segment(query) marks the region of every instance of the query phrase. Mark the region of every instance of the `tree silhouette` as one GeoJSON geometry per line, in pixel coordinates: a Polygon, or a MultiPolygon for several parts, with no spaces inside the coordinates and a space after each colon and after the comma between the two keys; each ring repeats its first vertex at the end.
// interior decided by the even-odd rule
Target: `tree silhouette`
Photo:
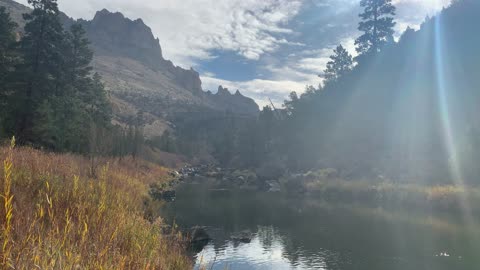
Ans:
{"type": "Polygon", "coordinates": [[[378,52],[388,41],[393,39],[394,32],[393,27],[395,26],[394,17],[396,8],[392,5],[391,0],[361,0],[360,5],[364,8],[364,12],[359,15],[361,19],[358,29],[363,33],[355,42],[357,52],[361,55],[372,52],[378,52]]]}

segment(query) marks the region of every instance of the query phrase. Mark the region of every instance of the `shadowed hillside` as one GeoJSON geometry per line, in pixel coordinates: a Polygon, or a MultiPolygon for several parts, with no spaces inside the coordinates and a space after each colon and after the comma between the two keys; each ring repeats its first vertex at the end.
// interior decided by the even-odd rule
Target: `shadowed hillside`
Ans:
{"type": "Polygon", "coordinates": [[[480,11],[480,3],[466,0],[457,2],[437,16],[426,20],[418,31],[409,29],[403,34],[398,43],[388,43],[380,53],[359,58],[357,66],[349,73],[322,88],[292,99],[285,103],[291,114],[285,123],[284,129],[295,131],[288,135],[287,154],[291,159],[291,165],[298,168],[319,167],[330,167],[342,170],[346,177],[377,177],[381,175],[392,179],[442,181],[456,179],[475,180],[478,174],[477,155],[480,145],[478,141],[480,123],[478,119],[480,96],[478,90],[479,81],[478,72],[480,36],[476,34],[478,25],[477,18],[480,11]]]}

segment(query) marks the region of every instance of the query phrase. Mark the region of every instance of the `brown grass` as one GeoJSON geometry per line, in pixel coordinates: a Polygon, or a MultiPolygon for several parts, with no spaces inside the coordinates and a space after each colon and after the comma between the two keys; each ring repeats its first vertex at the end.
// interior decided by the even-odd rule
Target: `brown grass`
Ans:
{"type": "Polygon", "coordinates": [[[142,161],[135,161],[129,158],[120,161],[105,159],[96,179],[88,178],[88,160],[76,155],[46,153],[29,148],[0,147],[0,157],[4,162],[1,180],[1,197],[3,205],[0,215],[2,252],[0,259],[1,269],[189,269],[192,263],[184,254],[183,238],[179,232],[162,236],[161,229],[162,221],[159,217],[153,222],[147,221],[146,216],[153,220],[151,215],[146,214],[151,209],[153,204],[147,194],[148,185],[155,182],[169,181],[167,169],[142,161]]]}

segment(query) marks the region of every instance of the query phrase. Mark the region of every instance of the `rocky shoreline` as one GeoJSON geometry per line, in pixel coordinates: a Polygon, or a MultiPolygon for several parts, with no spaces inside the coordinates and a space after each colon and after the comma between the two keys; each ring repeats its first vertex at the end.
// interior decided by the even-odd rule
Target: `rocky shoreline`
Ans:
{"type": "Polygon", "coordinates": [[[229,189],[240,189],[270,192],[281,192],[281,186],[279,181],[258,176],[254,171],[246,169],[238,169],[222,168],[212,164],[208,165],[194,166],[185,166],[178,170],[174,170],[169,173],[172,179],[168,184],[154,184],[150,186],[149,194],[153,199],[169,202],[174,202],[176,195],[175,189],[182,183],[207,183],[216,188],[228,190],[229,189]]]}

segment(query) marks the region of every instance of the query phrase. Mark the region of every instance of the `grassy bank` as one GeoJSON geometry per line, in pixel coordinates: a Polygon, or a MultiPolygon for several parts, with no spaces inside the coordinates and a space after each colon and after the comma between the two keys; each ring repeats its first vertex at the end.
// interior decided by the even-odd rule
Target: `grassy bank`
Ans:
{"type": "Polygon", "coordinates": [[[388,207],[414,207],[419,209],[449,211],[450,212],[460,212],[465,211],[480,214],[480,188],[478,187],[455,185],[423,185],[412,183],[397,183],[390,181],[379,180],[375,181],[361,180],[345,180],[330,176],[322,171],[318,172],[281,180],[282,185],[285,190],[301,190],[305,191],[312,196],[324,199],[329,201],[356,202],[388,207]]]}
{"type": "Polygon", "coordinates": [[[192,263],[183,253],[184,249],[182,236],[178,233],[161,235],[162,220],[154,215],[156,205],[148,197],[148,184],[169,180],[167,169],[153,164],[128,158],[121,160],[102,160],[94,178],[90,174],[91,164],[87,159],[76,155],[46,153],[29,148],[0,147],[0,158],[4,163],[1,170],[1,202],[0,217],[2,250],[0,260],[3,269],[189,269],[192,263]]]}

